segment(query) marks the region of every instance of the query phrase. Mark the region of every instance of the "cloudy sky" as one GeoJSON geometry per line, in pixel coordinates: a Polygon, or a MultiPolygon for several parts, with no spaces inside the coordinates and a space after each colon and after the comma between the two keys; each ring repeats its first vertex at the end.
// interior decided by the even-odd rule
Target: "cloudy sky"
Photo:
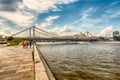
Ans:
{"type": "Polygon", "coordinates": [[[107,35],[104,33],[109,33],[112,31],[116,30],[120,30],[120,0],[0,0],[0,34],[11,34],[29,27],[34,26],[34,25],[40,27],[38,28],[43,28],[46,30],[54,32],[60,34],[76,34],[76,33],[89,31],[90,32],[94,35],[107,35]]]}

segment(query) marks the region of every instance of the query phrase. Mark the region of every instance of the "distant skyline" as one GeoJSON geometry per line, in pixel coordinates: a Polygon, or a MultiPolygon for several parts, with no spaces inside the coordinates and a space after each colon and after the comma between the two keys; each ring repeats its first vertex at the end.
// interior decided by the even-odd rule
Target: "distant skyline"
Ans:
{"type": "Polygon", "coordinates": [[[77,33],[89,31],[90,32],[94,35],[103,36],[109,35],[112,31],[120,30],[120,0],[0,0],[0,34],[9,35],[13,33],[17,32],[24,29],[28,27],[34,26],[34,25],[40,28],[42,28],[48,31],[63,35],[77,34],[77,33]]]}

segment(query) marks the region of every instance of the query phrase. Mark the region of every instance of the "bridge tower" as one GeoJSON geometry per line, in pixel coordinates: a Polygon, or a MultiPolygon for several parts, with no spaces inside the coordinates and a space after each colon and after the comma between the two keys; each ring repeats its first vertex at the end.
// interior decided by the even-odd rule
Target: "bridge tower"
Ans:
{"type": "Polygon", "coordinates": [[[86,33],[87,38],[88,37],[92,37],[92,35],[88,30],[86,33]]]}
{"type": "Polygon", "coordinates": [[[35,37],[35,26],[31,27],[33,28],[33,37],[35,37]]]}
{"type": "Polygon", "coordinates": [[[31,39],[31,27],[29,30],[29,36],[31,39]]]}

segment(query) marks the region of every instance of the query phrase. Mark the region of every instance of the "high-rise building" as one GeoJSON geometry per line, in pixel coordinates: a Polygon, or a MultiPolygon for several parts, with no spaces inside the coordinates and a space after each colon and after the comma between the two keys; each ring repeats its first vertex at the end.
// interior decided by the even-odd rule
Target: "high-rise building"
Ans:
{"type": "Polygon", "coordinates": [[[113,36],[119,36],[119,34],[120,36],[119,31],[114,31],[113,34],[113,36]]]}

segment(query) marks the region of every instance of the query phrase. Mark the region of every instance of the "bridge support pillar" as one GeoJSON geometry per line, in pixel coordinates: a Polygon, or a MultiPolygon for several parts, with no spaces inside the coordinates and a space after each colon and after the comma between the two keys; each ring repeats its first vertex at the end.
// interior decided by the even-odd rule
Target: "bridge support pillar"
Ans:
{"type": "Polygon", "coordinates": [[[29,30],[29,36],[31,39],[31,27],[29,30]]]}
{"type": "Polygon", "coordinates": [[[33,26],[33,37],[35,37],[35,26],[33,26]]]}

